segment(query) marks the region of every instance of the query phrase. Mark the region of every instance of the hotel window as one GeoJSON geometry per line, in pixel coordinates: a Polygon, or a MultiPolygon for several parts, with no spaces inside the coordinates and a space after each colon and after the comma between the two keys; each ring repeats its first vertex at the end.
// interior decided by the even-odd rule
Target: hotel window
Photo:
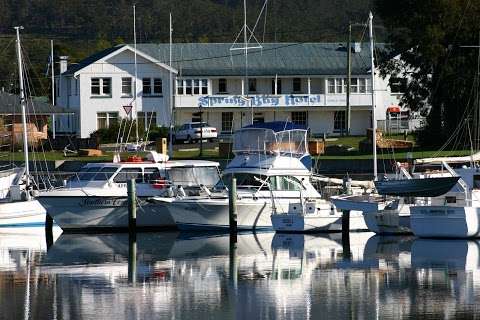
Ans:
{"type": "Polygon", "coordinates": [[[192,122],[201,122],[203,121],[202,116],[203,115],[199,112],[194,112],[196,113],[192,113],[192,122]]]}
{"type": "Polygon", "coordinates": [[[343,79],[341,78],[337,78],[335,79],[336,85],[336,92],[334,93],[343,93],[343,79]]]}
{"type": "Polygon", "coordinates": [[[151,95],[152,91],[151,85],[150,78],[143,78],[142,81],[143,87],[142,91],[144,96],[147,95],[151,95]]]}
{"type": "Polygon", "coordinates": [[[122,96],[126,96],[128,97],[132,96],[132,78],[130,77],[126,77],[122,78],[122,96]]]}
{"type": "Polygon", "coordinates": [[[206,79],[202,79],[201,81],[200,79],[201,89],[201,94],[205,95],[208,94],[208,80],[206,79]]]}
{"type": "Polygon", "coordinates": [[[257,90],[257,83],[256,79],[248,79],[248,90],[250,94],[250,92],[255,93],[257,90]]]}
{"type": "Polygon", "coordinates": [[[301,91],[301,78],[293,78],[293,92],[296,93],[300,93],[301,91]]]}
{"type": "Polygon", "coordinates": [[[162,79],[160,78],[154,78],[153,81],[153,94],[156,95],[161,95],[163,92],[162,83],[162,79]]]}
{"type": "Polygon", "coordinates": [[[192,94],[192,84],[193,80],[189,79],[185,80],[185,94],[190,95],[192,94]]]}
{"type": "Polygon", "coordinates": [[[181,79],[177,79],[176,81],[177,85],[177,94],[179,95],[183,95],[184,93],[184,89],[183,82],[185,82],[181,79]]]}
{"type": "Polygon", "coordinates": [[[365,78],[360,78],[358,79],[359,85],[359,93],[367,93],[367,79],[365,78]]]}
{"type": "Polygon", "coordinates": [[[231,133],[233,128],[233,112],[222,112],[222,126],[221,126],[223,134],[224,133],[231,133]]]}
{"type": "Polygon", "coordinates": [[[351,87],[351,93],[358,93],[358,78],[351,78],[350,89],[351,87]]]}
{"type": "Polygon", "coordinates": [[[223,78],[219,78],[221,79],[218,79],[218,92],[221,93],[227,93],[227,79],[223,78]]]}
{"type": "Polygon", "coordinates": [[[345,111],[335,111],[334,116],[334,132],[340,132],[346,127],[345,124],[345,111]]]}
{"type": "Polygon", "coordinates": [[[94,96],[111,96],[111,78],[91,78],[91,95],[94,96]]]}
{"type": "Polygon", "coordinates": [[[292,122],[295,124],[300,125],[307,126],[308,122],[308,115],[307,111],[303,111],[299,112],[292,112],[291,114],[292,122]]]}
{"type": "MultiPolygon", "coordinates": [[[[282,92],[282,84],[281,79],[278,79],[277,77],[277,90],[276,94],[281,94],[282,92]]],[[[275,94],[275,79],[276,78],[272,79],[272,94],[275,94]]]]}
{"type": "Polygon", "coordinates": [[[138,112],[137,115],[137,119],[140,131],[145,131],[145,129],[149,128],[151,129],[156,127],[156,112],[138,112]]]}
{"type": "Polygon", "coordinates": [[[97,129],[102,129],[107,128],[111,126],[116,123],[117,123],[118,119],[118,112],[111,112],[105,113],[97,113],[97,129]]]}
{"type": "Polygon", "coordinates": [[[254,113],[253,123],[264,123],[264,114],[262,113],[254,113]]]}
{"type": "Polygon", "coordinates": [[[335,79],[331,78],[329,78],[328,81],[328,93],[335,93],[335,79]]]}
{"type": "Polygon", "coordinates": [[[193,91],[194,95],[198,95],[200,92],[200,80],[196,79],[192,81],[194,81],[194,89],[193,91]]]}

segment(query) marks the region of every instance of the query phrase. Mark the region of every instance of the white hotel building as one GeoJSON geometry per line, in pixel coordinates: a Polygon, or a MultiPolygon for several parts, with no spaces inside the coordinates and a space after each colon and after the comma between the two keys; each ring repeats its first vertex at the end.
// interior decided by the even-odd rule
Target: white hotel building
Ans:
{"type": "MultiPolygon", "coordinates": [[[[135,76],[134,50],[132,45],[119,45],[97,53],[76,64],[67,65],[66,57],[60,57],[60,75],[56,80],[57,104],[75,112],[75,116],[56,120],[56,132],[76,132],[78,137],[86,138],[94,131],[127,116],[124,106],[136,105],[133,114],[143,124],[151,123],[160,126],[168,126],[170,122],[170,97],[175,111],[175,124],[180,125],[187,122],[200,121],[200,110],[204,120],[225,135],[241,127],[255,121],[290,121],[308,126],[315,135],[340,133],[344,124],[346,104],[346,90],[347,50],[341,45],[330,43],[280,43],[264,44],[262,49],[250,50],[248,56],[248,83],[245,83],[245,59],[242,51],[229,51],[231,45],[222,43],[173,44],[173,64],[169,67],[169,44],[137,44],[137,82],[135,76]],[[173,88],[168,84],[171,73],[173,88]]],[[[366,45],[355,44],[352,49],[351,116],[351,135],[363,135],[371,123],[371,103],[370,54],[366,45]]],[[[377,120],[385,120],[388,108],[397,105],[401,96],[399,82],[403,84],[403,80],[389,81],[376,75],[376,92],[377,120]]]]}

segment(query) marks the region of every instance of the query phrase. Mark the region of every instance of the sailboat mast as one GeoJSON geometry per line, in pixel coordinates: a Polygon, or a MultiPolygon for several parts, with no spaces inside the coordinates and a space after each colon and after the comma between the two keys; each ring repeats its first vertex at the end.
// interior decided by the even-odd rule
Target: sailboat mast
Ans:
{"type": "Polygon", "coordinates": [[[134,75],[135,73],[134,82],[134,98],[133,103],[134,103],[133,107],[131,111],[131,118],[133,122],[134,116],[134,112],[135,114],[135,125],[136,141],[136,145],[138,145],[139,137],[138,127],[137,108],[137,79],[138,75],[137,64],[137,49],[136,28],[136,7],[137,6],[133,5],[133,22],[134,44],[134,75]]]}
{"type": "MultiPolygon", "coordinates": [[[[175,124],[174,112],[173,105],[173,85],[172,72],[173,71],[169,70],[169,97],[170,121],[169,144],[169,156],[173,158],[173,128],[175,124]]],[[[172,24],[172,16],[170,11],[169,18],[169,65],[171,69],[172,67],[172,31],[173,33],[172,24]]]]}
{"type": "Polygon", "coordinates": [[[251,124],[253,124],[253,120],[254,116],[253,111],[253,106],[251,102],[248,98],[249,94],[248,71],[248,47],[247,28],[248,30],[247,23],[247,15],[246,4],[246,0],[244,0],[244,28],[243,26],[244,34],[244,45],[245,65],[245,83],[244,88],[246,88],[246,94],[247,100],[250,105],[251,113],[251,124]]]}
{"type": "Polygon", "coordinates": [[[375,75],[374,52],[373,27],[373,16],[371,12],[369,14],[369,31],[370,43],[371,65],[371,89],[372,111],[372,137],[373,159],[373,170],[374,180],[377,180],[377,174],[378,176],[377,167],[377,150],[376,131],[377,127],[376,118],[375,91],[375,75]]]}
{"type": "Polygon", "coordinates": [[[28,147],[27,132],[26,109],[26,100],[24,87],[23,70],[23,66],[21,50],[20,37],[20,29],[24,28],[20,26],[15,28],[16,32],[17,44],[17,53],[18,65],[19,81],[20,97],[22,118],[23,130],[23,148],[24,154],[25,168],[27,199],[29,199],[28,189],[30,185],[30,177],[29,164],[28,147]]]}

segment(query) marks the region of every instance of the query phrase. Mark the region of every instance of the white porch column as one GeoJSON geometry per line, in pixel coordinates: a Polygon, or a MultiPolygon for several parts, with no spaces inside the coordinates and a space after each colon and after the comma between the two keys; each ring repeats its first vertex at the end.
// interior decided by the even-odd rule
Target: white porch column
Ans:
{"type": "Polygon", "coordinates": [[[245,81],[242,77],[241,82],[241,92],[244,97],[245,94],[245,81]]]}
{"type": "Polygon", "coordinates": [[[307,91],[308,95],[311,95],[311,79],[309,76],[307,79],[307,91]]]}
{"type": "Polygon", "coordinates": [[[274,94],[277,95],[278,93],[278,75],[275,75],[274,84],[274,94]]]}

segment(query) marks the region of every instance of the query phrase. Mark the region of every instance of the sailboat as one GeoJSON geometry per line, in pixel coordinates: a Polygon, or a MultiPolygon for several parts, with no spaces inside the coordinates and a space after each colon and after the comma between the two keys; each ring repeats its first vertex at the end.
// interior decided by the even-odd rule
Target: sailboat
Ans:
{"type": "Polygon", "coordinates": [[[405,179],[378,180],[376,144],[375,88],[375,74],[373,32],[373,16],[371,12],[369,15],[369,31],[370,37],[372,96],[373,150],[374,183],[376,188],[376,192],[360,195],[344,195],[332,197],[331,200],[339,210],[355,210],[362,211],[366,223],[369,229],[377,233],[411,233],[410,220],[410,207],[417,204],[424,204],[429,201],[430,197],[436,197],[446,193],[456,185],[460,178],[456,172],[445,163],[443,164],[447,170],[447,173],[419,174],[413,176],[404,168],[397,164],[400,175],[405,179]]]}
{"type": "Polygon", "coordinates": [[[24,85],[22,57],[20,39],[20,29],[23,27],[15,27],[16,31],[17,45],[17,53],[21,107],[23,130],[23,147],[25,166],[24,174],[20,174],[14,179],[9,191],[8,196],[0,200],[0,227],[42,226],[45,224],[46,211],[40,203],[31,196],[32,188],[29,166],[28,141],[26,118],[26,99],[24,85]]]}

